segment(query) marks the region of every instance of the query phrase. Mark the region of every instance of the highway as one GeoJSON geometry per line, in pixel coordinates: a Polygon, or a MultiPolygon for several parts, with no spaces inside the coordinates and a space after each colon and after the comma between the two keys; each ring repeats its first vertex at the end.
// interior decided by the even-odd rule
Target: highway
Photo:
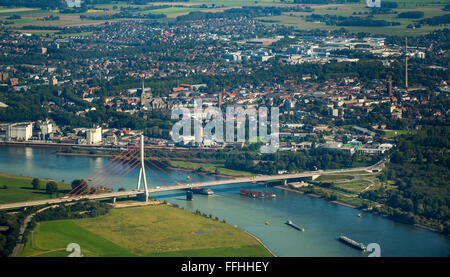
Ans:
{"type": "MultiPolygon", "coordinates": [[[[260,175],[248,177],[241,177],[237,178],[211,181],[206,182],[182,184],[171,186],[166,186],[154,188],[149,188],[149,194],[157,192],[186,189],[196,187],[206,187],[230,184],[253,182],[257,182],[277,180],[284,180],[309,177],[324,175],[348,173],[360,171],[371,171],[375,169],[381,169],[386,160],[381,160],[376,164],[368,167],[334,170],[327,170],[325,171],[321,170],[290,174],[266,175],[260,175]]],[[[100,199],[136,195],[145,193],[144,190],[133,190],[129,191],[109,192],[99,194],[87,195],[82,197],[62,198],[58,198],[32,201],[3,204],[0,205],[0,210],[4,210],[21,208],[33,206],[56,204],[67,202],[76,201],[83,199],[100,199]]]]}

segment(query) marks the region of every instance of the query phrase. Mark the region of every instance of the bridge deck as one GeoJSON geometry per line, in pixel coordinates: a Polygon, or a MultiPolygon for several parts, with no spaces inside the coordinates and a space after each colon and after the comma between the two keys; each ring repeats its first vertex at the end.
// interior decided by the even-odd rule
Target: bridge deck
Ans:
{"type": "MultiPolygon", "coordinates": [[[[174,190],[185,189],[196,187],[215,186],[228,184],[232,184],[261,181],[282,180],[300,178],[308,177],[326,174],[331,174],[346,173],[360,171],[371,170],[379,166],[380,162],[375,165],[368,167],[335,170],[319,171],[313,171],[291,174],[269,175],[263,175],[248,177],[244,177],[204,182],[161,187],[157,188],[149,188],[149,193],[174,190]]],[[[136,195],[146,193],[142,190],[134,190],[130,191],[110,192],[105,193],[90,195],[82,197],[60,198],[41,200],[4,204],[0,205],[0,210],[15,209],[19,208],[49,204],[55,204],[67,202],[76,201],[83,199],[100,199],[124,196],[136,195]]]]}

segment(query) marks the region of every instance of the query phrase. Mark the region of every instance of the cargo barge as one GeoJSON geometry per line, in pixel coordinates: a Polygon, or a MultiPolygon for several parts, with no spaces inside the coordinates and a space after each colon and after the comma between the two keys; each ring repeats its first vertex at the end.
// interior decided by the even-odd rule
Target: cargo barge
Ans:
{"type": "Polygon", "coordinates": [[[289,220],[285,222],[285,224],[292,227],[297,230],[304,232],[304,228],[300,227],[295,224],[290,220],[289,220]]]}
{"type": "Polygon", "coordinates": [[[240,192],[241,195],[247,196],[253,198],[273,198],[277,196],[274,193],[267,191],[266,192],[256,191],[241,189],[240,192]]]}
{"type": "Polygon", "coordinates": [[[366,246],[364,244],[360,243],[357,242],[345,236],[340,236],[338,240],[354,248],[364,251],[366,250],[366,246]]]}
{"type": "Polygon", "coordinates": [[[215,193],[210,189],[203,188],[197,187],[193,188],[190,190],[195,194],[209,195],[213,195],[215,193]]]}

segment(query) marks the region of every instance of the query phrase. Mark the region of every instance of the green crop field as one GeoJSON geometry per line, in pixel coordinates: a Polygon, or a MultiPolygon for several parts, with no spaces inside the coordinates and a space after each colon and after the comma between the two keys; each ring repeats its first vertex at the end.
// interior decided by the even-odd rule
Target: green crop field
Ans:
{"type": "Polygon", "coordinates": [[[384,130],[386,137],[394,137],[406,134],[409,133],[405,130],[384,130]]]}
{"type": "Polygon", "coordinates": [[[342,181],[346,181],[354,179],[355,178],[351,175],[322,175],[316,179],[316,181],[325,182],[342,181]]]}
{"type": "MultiPolygon", "coordinates": [[[[31,182],[33,178],[29,177],[19,176],[0,173],[0,204],[28,201],[32,200],[47,199],[51,196],[45,192],[45,185],[50,180],[45,180],[41,179],[40,190],[33,190],[31,182]],[[6,184],[7,189],[2,188],[6,184]]],[[[70,189],[70,185],[58,182],[58,189],[61,191],[66,191],[70,189]]],[[[56,198],[57,194],[54,195],[56,198]]]]}
{"type": "Polygon", "coordinates": [[[0,7],[0,15],[2,15],[6,13],[16,13],[30,11],[38,10],[34,8],[14,8],[0,7]]]}
{"type": "MultiPolygon", "coordinates": [[[[145,5],[132,5],[121,2],[115,2],[108,4],[94,4],[92,10],[104,10],[108,12],[119,12],[121,7],[138,7],[142,8],[160,5],[174,5],[171,7],[144,11],[143,13],[164,14],[169,18],[161,20],[173,20],[176,16],[194,11],[203,11],[208,12],[221,11],[221,8],[238,8],[244,6],[287,6],[292,5],[293,1],[287,0],[283,2],[276,0],[193,0],[189,2],[163,3],[161,2],[149,3],[145,5]],[[199,5],[207,5],[209,9],[199,8],[199,5]]],[[[0,7],[0,19],[5,19],[12,14],[21,15],[21,19],[9,20],[14,23],[10,26],[14,28],[21,28],[28,25],[41,26],[73,26],[78,25],[102,23],[102,20],[80,19],[79,15],[88,15],[93,13],[71,14],[62,14],[57,11],[47,11],[29,8],[12,8],[0,7]],[[60,20],[52,21],[46,21],[40,20],[45,16],[49,16],[50,14],[61,16],[60,20]]],[[[388,15],[375,15],[374,19],[386,20],[400,23],[400,26],[375,27],[353,26],[343,27],[349,31],[354,33],[365,32],[381,35],[404,35],[413,36],[426,34],[435,30],[442,29],[449,26],[423,26],[417,29],[409,29],[405,27],[415,21],[412,19],[399,19],[396,14],[390,14],[388,15]]],[[[326,30],[334,30],[342,28],[341,26],[328,26],[320,22],[307,22],[303,17],[311,13],[292,12],[294,13],[285,13],[279,16],[265,17],[260,18],[268,25],[275,24],[280,24],[297,28],[303,30],[319,29],[326,30]]],[[[443,15],[449,13],[442,10],[448,1],[430,0],[418,1],[420,0],[390,0],[398,3],[398,8],[393,10],[398,12],[411,11],[423,11],[425,14],[424,18],[443,15]]],[[[308,5],[314,9],[314,13],[323,15],[328,14],[342,16],[367,16],[368,8],[366,8],[366,0],[361,0],[360,3],[308,5]]],[[[125,19],[118,19],[112,21],[123,20],[125,19]]]]}
{"type": "Polygon", "coordinates": [[[94,33],[92,32],[80,32],[78,33],[69,33],[61,34],[61,37],[65,37],[80,36],[90,36],[94,33]]]}
{"type": "MultiPolygon", "coordinates": [[[[291,13],[283,13],[282,15],[269,17],[260,17],[267,25],[278,24],[294,27],[301,30],[310,30],[314,29],[333,30],[344,28],[351,32],[357,33],[360,32],[366,32],[379,35],[406,35],[410,36],[421,35],[437,30],[445,28],[445,26],[423,26],[417,29],[411,29],[405,28],[410,24],[415,23],[414,19],[397,18],[397,14],[384,14],[374,15],[373,20],[385,20],[391,22],[398,22],[402,25],[394,26],[379,27],[357,26],[335,26],[327,25],[322,22],[308,22],[304,18],[312,13],[298,12],[291,13]]],[[[330,4],[326,5],[310,5],[314,10],[313,14],[318,14],[322,15],[353,16],[366,17],[369,10],[365,4],[330,4]]],[[[424,18],[430,18],[436,16],[441,16],[449,13],[442,10],[445,4],[444,2],[429,1],[411,1],[408,5],[404,5],[405,1],[395,1],[400,4],[396,10],[399,13],[407,11],[424,11],[424,18]]]]}
{"type": "Polygon", "coordinates": [[[22,256],[65,256],[69,254],[63,250],[70,243],[78,243],[83,254],[87,256],[225,256],[270,256],[269,252],[252,237],[246,233],[229,225],[193,214],[191,212],[165,205],[159,205],[116,209],[112,209],[109,214],[95,218],[90,218],[71,220],[63,220],[42,222],[35,232],[34,247],[31,233],[28,237],[22,256]]]}
{"type": "Polygon", "coordinates": [[[195,11],[200,11],[205,10],[207,9],[198,8],[180,7],[172,7],[168,8],[156,9],[143,12],[145,15],[145,13],[160,14],[166,14],[166,15],[182,13],[187,13],[195,11]]]}

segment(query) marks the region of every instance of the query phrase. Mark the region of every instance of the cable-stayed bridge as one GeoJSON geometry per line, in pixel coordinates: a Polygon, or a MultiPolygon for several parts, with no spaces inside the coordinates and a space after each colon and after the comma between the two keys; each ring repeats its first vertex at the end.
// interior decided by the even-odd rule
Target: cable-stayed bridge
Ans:
{"type": "Polygon", "coordinates": [[[156,151],[154,147],[146,146],[146,140],[142,135],[139,140],[135,141],[128,147],[102,167],[85,179],[77,186],[63,196],[59,198],[4,204],[0,205],[0,210],[11,209],[41,205],[62,203],[84,199],[98,199],[113,198],[136,195],[140,200],[147,201],[149,194],[157,192],[185,189],[196,187],[207,187],[230,184],[279,180],[285,180],[310,177],[315,178],[321,175],[326,174],[349,173],[359,171],[370,171],[382,168],[385,159],[372,166],[339,170],[313,171],[290,174],[266,175],[233,178],[228,176],[220,176],[225,179],[218,179],[211,175],[204,172],[196,171],[195,173],[211,181],[200,181],[183,171],[172,166],[171,161],[177,160],[186,163],[198,162],[207,165],[211,163],[175,149],[168,151],[164,151],[160,149],[156,151]],[[121,191],[113,191],[115,185],[139,166],[139,171],[137,185],[135,190],[121,191]],[[147,181],[147,171],[153,176],[160,181],[162,185],[155,188],[149,188],[147,181]],[[170,173],[171,169],[179,174],[177,177],[170,173]],[[169,178],[165,177],[166,181],[159,174],[166,174],[169,178]],[[171,179],[176,184],[169,184],[167,179],[171,179]]]}

